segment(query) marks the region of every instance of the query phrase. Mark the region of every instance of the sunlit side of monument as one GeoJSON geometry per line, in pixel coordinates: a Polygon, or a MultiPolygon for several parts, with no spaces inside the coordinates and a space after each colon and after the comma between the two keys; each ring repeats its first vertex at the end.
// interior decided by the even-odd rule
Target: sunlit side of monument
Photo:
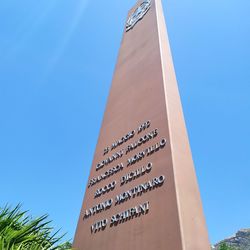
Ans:
{"type": "Polygon", "coordinates": [[[73,246],[80,250],[186,250],[210,250],[209,242],[195,173],[184,120],[171,54],[162,7],[160,0],[139,1],[129,13],[124,31],[123,38],[103,121],[95,153],[76,232],[73,246]]]}

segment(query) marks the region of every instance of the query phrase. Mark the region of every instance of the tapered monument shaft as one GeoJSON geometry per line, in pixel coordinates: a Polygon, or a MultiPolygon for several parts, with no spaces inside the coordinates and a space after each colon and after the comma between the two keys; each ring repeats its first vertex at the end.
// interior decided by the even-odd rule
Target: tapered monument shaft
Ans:
{"type": "Polygon", "coordinates": [[[130,11],[125,29],[111,88],[97,145],[76,232],[73,246],[80,250],[210,250],[209,242],[195,173],[194,169],[180,100],[162,8],[161,0],[139,1],[136,6],[130,11]]]}

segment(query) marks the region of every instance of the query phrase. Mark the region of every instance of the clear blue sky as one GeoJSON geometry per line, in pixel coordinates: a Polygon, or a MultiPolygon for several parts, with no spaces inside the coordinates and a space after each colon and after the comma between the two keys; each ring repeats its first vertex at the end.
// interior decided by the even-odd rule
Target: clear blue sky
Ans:
{"type": "MultiPolygon", "coordinates": [[[[0,192],[0,207],[7,203],[14,205],[19,202],[34,215],[49,214],[55,226],[68,232],[68,239],[73,237],[97,140],[122,34],[123,27],[128,9],[135,4],[135,0],[117,1],[64,0],[1,0],[0,5],[0,166],[1,171],[0,192]]],[[[210,238],[213,243],[230,235],[240,228],[250,227],[250,201],[249,197],[250,163],[250,17],[250,0],[206,0],[163,0],[175,67],[181,95],[185,117],[202,197],[210,238]]]]}

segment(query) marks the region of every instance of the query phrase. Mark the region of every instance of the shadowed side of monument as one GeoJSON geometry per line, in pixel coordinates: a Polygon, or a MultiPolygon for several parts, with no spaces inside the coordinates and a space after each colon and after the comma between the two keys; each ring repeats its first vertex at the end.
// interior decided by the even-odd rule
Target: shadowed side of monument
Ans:
{"type": "Polygon", "coordinates": [[[165,24],[162,7],[160,0],[139,1],[129,13],[125,29],[109,96],[86,190],[76,232],[73,246],[80,250],[111,250],[115,249],[124,250],[210,250],[209,243],[201,201],[183,116],[165,24]]]}

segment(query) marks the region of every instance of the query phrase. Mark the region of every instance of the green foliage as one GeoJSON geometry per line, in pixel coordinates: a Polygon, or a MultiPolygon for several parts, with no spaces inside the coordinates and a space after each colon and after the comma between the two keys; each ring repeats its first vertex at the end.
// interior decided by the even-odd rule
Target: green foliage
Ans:
{"type": "Polygon", "coordinates": [[[52,222],[48,220],[48,215],[44,215],[38,218],[34,219],[27,215],[27,211],[21,211],[19,204],[13,209],[8,206],[0,210],[0,249],[3,250],[48,250],[71,249],[66,247],[68,246],[62,243],[60,246],[59,242],[64,235],[58,236],[58,231],[53,234],[53,228],[48,225],[52,222]]]}
{"type": "Polygon", "coordinates": [[[226,243],[222,243],[222,245],[221,243],[218,249],[219,250],[236,250],[236,249],[232,247],[227,245],[226,243]]]}
{"type": "Polygon", "coordinates": [[[64,243],[63,245],[59,246],[58,250],[67,250],[72,249],[72,244],[69,242],[64,243]]]}

